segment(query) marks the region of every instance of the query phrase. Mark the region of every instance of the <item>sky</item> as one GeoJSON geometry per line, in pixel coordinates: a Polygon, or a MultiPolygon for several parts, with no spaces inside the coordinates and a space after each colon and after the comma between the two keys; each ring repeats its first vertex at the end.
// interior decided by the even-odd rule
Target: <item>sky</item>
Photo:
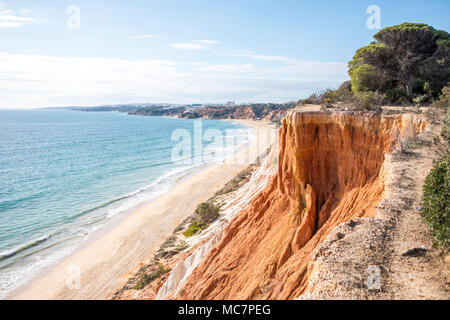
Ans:
{"type": "Polygon", "coordinates": [[[277,1],[259,0],[73,0],[0,0],[0,109],[66,106],[87,106],[129,103],[222,103],[228,101],[245,102],[286,102],[303,98],[318,90],[336,87],[348,78],[347,63],[353,57],[355,50],[370,43],[374,34],[381,28],[406,22],[422,22],[450,32],[450,0],[399,0],[395,1],[365,0],[320,1],[282,0],[277,1]]]}

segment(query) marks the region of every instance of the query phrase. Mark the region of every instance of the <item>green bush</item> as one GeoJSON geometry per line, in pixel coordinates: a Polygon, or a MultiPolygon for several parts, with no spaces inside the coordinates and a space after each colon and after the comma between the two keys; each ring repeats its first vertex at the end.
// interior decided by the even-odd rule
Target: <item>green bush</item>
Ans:
{"type": "Polygon", "coordinates": [[[183,233],[185,237],[190,237],[207,228],[208,224],[216,220],[219,215],[220,208],[213,204],[208,202],[204,202],[199,205],[195,211],[196,214],[200,217],[200,221],[193,221],[189,226],[187,230],[183,233]]]}
{"type": "Polygon", "coordinates": [[[440,101],[441,101],[445,104],[447,108],[450,107],[450,86],[447,86],[442,89],[442,93],[440,97],[440,101]]]}
{"type": "Polygon", "coordinates": [[[320,104],[323,96],[324,91],[318,91],[312,94],[307,98],[299,101],[299,104],[303,105],[306,104],[320,104]]]}
{"type": "Polygon", "coordinates": [[[361,64],[363,65],[356,66],[352,69],[349,72],[351,76],[351,83],[353,92],[355,93],[367,91],[375,91],[379,90],[383,88],[387,85],[387,81],[379,71],[374,67],[368,64],[361,64]]]}
{"type": "Polygon", "coordinates": [[[355,106],[357,110],[376,110],[378,106],[382,105],[385,99],[384,95],[378,92],[366,91],[368,92],[361,92],[355,95],[355,106]]]}
{"type": "Polygon", "coordinates": [[[425,86],[427,82],[421,79],[414,79],[412,82],[412,92],[419,95],[423,95],[426,93],[427,93],[425,89],[429,88],[429,84],[426,85],[428,86],[425,86]]]}
{"type": "Polygon", "coordinates": [[[320,105],[328,108],[332,108],[335,104],[340,103],[352,103],[353,99],[352,85],[350,81],[346,81],[341,84],[339,88],[335,90],[330,89],[317,91],[317,92],[311,95],[306,99],[299,101],[299,104],[311,104],[320,105]]]}
{"type": "Polygon", "coordinates": [[[337,90],[327,90],[324,94],[323,98],[322,99],[321,104],[327,107],[331,107],[336,103],[339,101],[339,94],[337,90]]]}
{"type": "Polygon", "coordinates": [[[422,216],[432,231],[439,246],[443,248],[448,248],[450,244],[450,151],[435,166],[425,180],[423,192],[423,201],[422,216]]]}
{"type": "Polygon", "coordinates": [[[444,110],[448,110],[446,109],[450,108],[450,86],[447,86],[442,89],[442,93],[440,94],[439,99],[433,102],[433,106],[440,109],[444,110]]]}
{"type": "Polygon", "coordinates": [[[200,221],[196,221],[191,223],[187,230],[183,233],[185,237],[190,237],[196,234],[200,231],[205,229],[209,226],[204,222],[200,221]]]}
{"type": "Polygon", "coordinates": [[[443,88],[438,100],[433,101],[429,108],[431,110],[435,110],[436,116],[435,122],[440,119],[442,110],[446,113],[443,120],[441,135],[450,148],[450,85],[443,88]]]}
{"type": "Polygon", "coordinates": [[[424,84],[424,85],[423,89],[426,94],[430,96],[431,95],[432,85],[431,86],[430,82],[426,81],[424,84]]]}
{"type": "Polygon", "coordinates": [[[400,104],[406,101],[408,101],[408,99],[406,91],[402,88],[394,88],[389,90],[388,90],[385,95],[386,95],[386,99],[389,103],[396,104],[400,104]]]}
{"type": "Polygon", "coordinates": [[[215,220],[219,215],[220,208],[216,206],[213,204],[206,202],[204,202],[199,205],[195,211],[195,213],[199,215],[202,221],[206,223],[209,223],[215,220]]]}
{"type": "Polygon", "coordinates": [[[142,274],[139,278],[134,288],[137,290],[141,290],[146,287],[149,283],[167,273],[171,271],[171,269],[169,268],[165,268],[164,264],[160,264],[157,268],[156,270],[149,274],[142,274]]]}
{"type": "Polygon", "coordinates": [[[449,146],[450,148],[450,106],[447,110],[444,121],[441,134],[444,139],[449,146]]]}
{"type": "Polygon", "coordinates": [[[325,89],[327,90],[320,90],[314,93],[307,98],[308,99],[301,100],[301,104],[311,104],[320,105],[328,107],[332,107],[334,103],[340,101],[340,96],[339,89],[337,90],[325,89]]]}
{"type": "Polygon", "coordinates": [[[413,100],[414,104],[418,105],[429,102],[430,101],[430,97],[427,95],[420,95],[413,98],[413,100]]]}

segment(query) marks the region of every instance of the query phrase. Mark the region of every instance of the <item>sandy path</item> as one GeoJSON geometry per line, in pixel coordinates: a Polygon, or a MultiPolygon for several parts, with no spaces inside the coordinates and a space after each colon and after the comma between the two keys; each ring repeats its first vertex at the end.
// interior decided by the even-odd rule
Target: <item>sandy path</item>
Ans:
{"type": "Polygon", "coordinates": [[[73,254],[55,267],[47,274],[22,288],[14,295],[12,299],[107,299],[118,289],[126,283],[128,277],[139,268],[140,263],[152,256],[166,238],[181,221],[190,216],[200,202],[205,201],[209,198],[228,181],[254,161],[256,157],[270,146],[275,131],[274,127],[263,121],[236,120],[255,128],[257,135],[248,148],[238,152],[239,162],[229,161],[224,164],[217,164],[201,171],[193,176],[183,180],[167,193],[152,202],[142,206],[128,216],[109,232],[73,254]],[[79,269],[81,277],[77,288],[77,273],[79,269]]]}
{"type": "Polygon", "coordinates": [[[425,179],[433,167],[433,160],[437,158],[432,149],[432,137],[440,134],[440,127],[433,126],[432,132],[424,132],[406,155],[398,155],[396,160],[402,170],[400,182],[404,191],[404,196],[409,198],[407,205],[403,209],[396,226],[393,230],[391,241],[387,247],[392,249],[389,253],[388,278],[386,291],[390,294],[388,299],[442,299],[446,300],[450,299],[450,288],[445,282],[446,276],[450,275],[450,267],[444,264],[441,251],[433,246],[433,236],[422,217],[421,212],[423,186],[425,179]],[[409,250],[424,247],[428,250],[419,256],[406,257],[402,255],[409,250]]]}

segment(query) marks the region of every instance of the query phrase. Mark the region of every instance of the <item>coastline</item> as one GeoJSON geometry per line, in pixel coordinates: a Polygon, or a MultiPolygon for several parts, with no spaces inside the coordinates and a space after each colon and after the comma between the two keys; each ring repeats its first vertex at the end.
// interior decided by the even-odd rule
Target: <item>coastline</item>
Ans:
{"type": "Polygon", "coordinates": [[[241,123],[255,129],[256,136],[246,147],[224,163],[214,164],[180,181],[167,193],[153,200],[138,207],[127,215],[122,220],[82,247],[56,265],[50,268],[39,277],[13,291],[6,299],[32,300],[39,299],[51,300],[80,299],[108,299],[119,288],[125,284],[127,280],[142,264],[146,262],[172,232],[175,227],[193,212],[198,204],[206,200],[243,169],[253,162],[259,154],[270,146],[270,139],[267,139],[274,127],[265,121],[239,120],[233,119],[229,121],[241,123]],[[66,282],[70,283],[79,271],[80,276],[79,288],[70,289],[66,282]]]}

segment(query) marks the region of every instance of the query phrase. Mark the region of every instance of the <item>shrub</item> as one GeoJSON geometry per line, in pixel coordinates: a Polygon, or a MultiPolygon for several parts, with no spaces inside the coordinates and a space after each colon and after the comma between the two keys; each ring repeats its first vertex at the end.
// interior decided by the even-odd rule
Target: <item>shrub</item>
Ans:
{"type": "Polygon", "coordinates": [[[439,100],[434,101],[432,105],[437,108],[444,110],[447,110],[450,106],[450,86],[447,86],[442,89],[442,93],[439,97],[439,100]]]}
{"type": "Polygon", "coordinates": [[[195,213],[199,215],[201,219],[202,222],[209,223],[215,220],[219,215],[220,208],[213,204],[206,202],[204,202],[199,205],[195,211],[195,213]]]}
{"type": "Polygon", "coordinates": [[[439,97],[439,100],[433,101],[429,108],[427,111],[427,115],[431,123],[435,123],[440,120],[442,109],[445,113],[445,116],[444,116],[442,128],[441,135],[450,148],[450,86],[447,86],[442,89],[442,93],[439,97]]]}
{"type": "Polygon", "coordinates": [[[353,99],[352,85],[350,81],[346,81],[341,84],[339,88],[335,90],[330,89],[318,91],[310,96],[306,99],[298,101],[301,104],[311,104],[320,105],[324,107],[329,108],[334,107],[335,104],[340,102],[345,103],[352,103],[353,99]]]}
{"type": "Polygon", "coordinates": [[[175,248],[175,251],[180,252],[184,251],[185,250],[189,247],[189,245],[183,241],[183,243],[182,243],[175,248]]]}
{"type": "Polygon", "coordinates": [[[444,121],[441,134],[444,139],[449,146],[450,148],[450,106],[447,110],[444,121]]]}
{"type": "Polygon", "coordinates": [[[335,102],[350,103],[354,100],[354,95],[352,91],[352,86],[351,81],[344,81],[338,89],[334,91],[335,101],[335,102]]]}
{"type": "Polygon", "coordinates": [[[423,88],[425,93],[427,93],[429,96],[431,92],[431,86],[430,82],[426,81],[423,88]]]}
{"type": "Polygon", "coordinates": [[[333,105],[339,101],[339,95],[337,90],[327,90],[324,94],[322,99],[321,104],[327,107],[333,107],[333,105]]]}
{"type": "MultiPolygon", "coordinates": [[[[235,191],[241,186],[249,180],[256,167],[253,163],[252,165],[250,165],[231,180],[226,183],[224,187],[215,193],[215,196],[218,196],[230,193],[235,191]]],[[[267,155],[270,151],[271,150],[267,150],[267,155]]]]}
{"type": "Polygon", "coordinates": [[[377,110],[377,106],[379,106],[383,104],[385,98],[384,95],[378,92],[366,91],[368,92],[363,92],[356,94],[355,99],[355,108],[358,110],[377,110]]]}
{"type": "Polygon", "coordinates": [[[389,103],[394,104],[401,104],[407,101],[409,101],[405,90],[401,88],[395,88],[388,90],[385,95],[386,95],[386,99],[389,103]]]}
{"type": "Polygon", "coordinates": [[[317,91],[309,96],[308,98],[301,100],[300,99],[300,104],[321,104],[325,91],[317,91]]]}
{"type": "Polygon", "coordinates": [[[189,226],[187,230],[183,233],[185,237],[190,237],[207,228],[208,224],[216,220],[219,215],[220,208],[213,204],[208,202],[204,202],[199,205],[195,211],[195,215],[196,214],[200,217],[200,221],[193,221],[189,226]]]}
{"type": "Polygon", "coordinates": [[[145,273],[140,276],[134,288],[137,290],[141,290],[146,287],[149,283],[167,273],[171,271],[171,269],[169,268],[165,268],[164,264],[160,264],[152,273],[148,274],[145,273]]]}
{"type": "Polygon", "coordinates": [[[424,183],[422,216],[432,231],[439,246],[443,248],[448,248],[450,244],[450,153],[447,153],[435,166],[431,171],[424,183]]]}
{"type": "Polygon", "coordinates": [[[430,97],[427,95],[420,95],[414,98],[413,99],[414,104],[419,105],[423,103],[426,103],[430,101],[430,97]]]}
{"type": "Polygon", "coordinates": [[[429,106],[425,112],[425,115],[430,123],[435,124],[439,122],[441,113],[434,103],[430,106],[429,106]]]}
{"type": "Polygon", "coordinates": [[[196,234],[200,231],[206,229],[208,225],[204,222],[200,221],[193,221],[188,228],[183,234],[186,237],[190,237],[196,234]]]}
{"type": "Polygon", "coordinates": [[[382,89],[387,86],[388,81],[382,72],[379,72],[376,68],[372,66],[367,64],[357,66],[353,67],[349,72],[351,77],[351,83],[353,92],[355,93],[367,91],[376,91],[382,89]]]}
{"type": "Polygon", "coordinates": [[[423,95],[426,93],[426,90],[424,90],[429,88],[429,84],[428,83],[425,87],[426,81],[419,79],[414,79],[412,82],[412,92],[416,94],[423,95]]]}
{"type": "Polygon", "coordinates": [[[401,153],[405,153],[409,150],[408,149],[418,144],[417,132],[414,130],[412,126],[408,126],[405,132],[403,132],[403,136],[400,131],[401,130],[397,130],[395,133],[395,137],[394,141],[398,141],[398,145],[396,146],[396,150],[401,153]]]}
{"type": "Polygon", "coordinates": [[[440,101],[445,105],[445,103],[447,108],[450,107],[450,86],[447,86],[442,89],[442,93],[440,97],[440,101]]]}

